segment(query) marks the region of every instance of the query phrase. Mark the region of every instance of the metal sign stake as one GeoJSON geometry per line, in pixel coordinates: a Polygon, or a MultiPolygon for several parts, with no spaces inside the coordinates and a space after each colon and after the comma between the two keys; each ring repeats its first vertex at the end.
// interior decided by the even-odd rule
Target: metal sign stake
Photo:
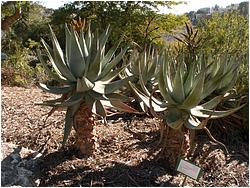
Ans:
{"type": "Polygon", "coordinates": [[[186,182],[187,176],[188,175],[185,175],[183,181],[181,185],[181,187],[184,187],[186,182]]]}

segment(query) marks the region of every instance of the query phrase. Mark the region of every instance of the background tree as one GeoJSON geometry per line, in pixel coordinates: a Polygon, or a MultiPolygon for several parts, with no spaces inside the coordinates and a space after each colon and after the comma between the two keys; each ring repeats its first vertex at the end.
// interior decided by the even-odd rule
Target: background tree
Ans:
{"type": "Polygon", "coordinates": [[[247,2],[241,2],[239,5],[238,9],[240,13],[240,14],[246,17],[250,16],[249,15],[249,2],[245,1],[247,2]]]}
{"type": "Polygon", "coordinates": [[[222,14],[217,12],[213,14],[211,19],[201,21],[198,25],[198,27],[201,31],[203,37],[208,39],[209,43],[206,44],[203,48],[211,52],[219,54],[220,53],[227,53],[232,54],[236,53],[247,54],[248,52],[248,19],[247,19],[239,14],[239,11],[235,11],[227,11],[222,14]]]}
{"type": "Polygon", "coordinates": [[[186,17],[184,16],[177,16],[171,15],[168,20],[166,15],[159,14],[157,11],[159,6],[167,6],[169,7],[176,4],[175,2],[155,2],[137,1],[139,2],[131,1],[121,1],[113,2],[106,1],[100,2],[82,1],[78,1],[68,4],[67,4],[57,10],[53,13],[51,22],[54,26],[59,35],[60,40],[64,44],[63,37],[63,27],[65,22],[68,23],[75,17],[80,17],[85,18],[91,22],[92,27],[100,29],[105,28],[109,24],[111,25],[112,31],[110,39],[110,46],[121,36],[121,34],[125,33],[125,42],[135,42],[143,48],[144,45],[151,43],[159,43],[159,39],[162,33],[169,31],[170,27],[174,25],[175,27],[180,25],[184,23],[184,21],[178,22],[186,17]],[[172,20],[172,25],[169,25],[169,20],[172,20]]]}
{"type": "Polygon", "coordinates": [[[24,19],[28,17],[27,16],[29,12],[29,7],[30,3],[25,1],[7,1],[1,3],[1,30],[5,31],[9,31],[12,25],[18,20],[22,18],[24,19]]]}
{"type": "Polygon", "coordinates": [[[48,10],[35,2],[10,1],[12,2],[2,2],[1,5],[2,10],[1,15],[1,21],[2,23],[6,22],[4,28],[2,24],[2,33],[1,48],[2,52],[7,53],[7,58],[2,64],[2,75],[1,79],[3,84],[23,86],[27,86],[28,84],[32,84],[38,80],[42,80],[46,78],[42,68],[39,66],[34,68],[36,65],[35,48],[40,45],[40,37],[48,34],[48,22],[50,21],[48,17],[49,13],[43,16],[43,12],[48,10]],[[19,14],[17,17],[17,11],[19,14]],[[29,66],[32,65],[33,67],[29,66]]]}

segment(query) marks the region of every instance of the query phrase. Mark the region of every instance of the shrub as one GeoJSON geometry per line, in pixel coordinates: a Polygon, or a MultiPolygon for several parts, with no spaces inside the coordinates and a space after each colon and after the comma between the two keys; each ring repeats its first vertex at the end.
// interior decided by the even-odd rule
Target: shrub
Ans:
{"type": "Polygon", "coordinates": [[[8,56],[6,60],[2,62],[2,75],[1,80],[3,85],[16,86],[27,87],[37,82],[47,79],[47,76],[42,66],[38,64],[35,68],[31,67],[28,63],[30,58],[33,53],[29,48],[23,48],[18,44],[16,42],[15,47],[15,51],[16,52],[7,54],[7,56],[8,56]]]}

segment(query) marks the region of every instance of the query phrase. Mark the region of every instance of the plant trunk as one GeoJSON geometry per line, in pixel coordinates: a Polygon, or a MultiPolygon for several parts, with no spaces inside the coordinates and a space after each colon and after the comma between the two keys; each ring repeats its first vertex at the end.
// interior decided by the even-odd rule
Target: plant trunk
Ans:
{"type": "Polygon", "coordinates": [[[74,128],[76,132],[76,140],[75,144],[77,148],[78,148],[82,155],[87,156],[85,157],[91,156],[97,147],[97,142],[96,144],[97,138],[97,136],[94,128],[95,124],[95,114],[93,114],[91,110],[84,104],[86,103],[82,103],[79,108],[74,117],[74,128]]]}
{"type": "Polygon", "coordinates": [[[183,157],[184,159],[187,155],[189,151],[190,147],[190,133],[188,129],[184,127],[180,129],[175,129],[171,128],[162,122],[161,125],[161,136],[159,144],[161,151],[159,157],[160,158],[167,162],[168,166],[172,169],[174,169],[175,168],[178,157],[183,157]]]}

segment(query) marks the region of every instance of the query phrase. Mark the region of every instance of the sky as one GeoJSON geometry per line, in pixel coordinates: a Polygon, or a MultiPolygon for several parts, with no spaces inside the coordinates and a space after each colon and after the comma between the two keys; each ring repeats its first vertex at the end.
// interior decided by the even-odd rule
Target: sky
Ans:
{"type": "MultiPolygon", "coordinates": [[[[181,14],[192,11],[196,11],[200,8],[208,7],[212,7],[216,5],[216,4],[220,6],[221,7],[225,7],[232,4],[237,4],[244,1],[250,1],[248,0],[181,0],[187,2],[187,4],[183,4],[175,6],[174,5],[172,9],[169,9],[165,7],[161,7],[160,10],[161,13],[166,13],[181,14]]],[[[57,8],[68,2],[73,1],[71,0],[40,0],[40,1],[45,7],[50,8],[56,9],[57,8]]],[[[178,1],[180,0],[175,0],[178,1]]]]}
{"type": "Polygon", "coordinates": [[[164,8],[165,7],[160,8],[160,10],[162,13],[166,13],[181,14],[192,11],[196,11],[201,8],[210,7],[210,8],[215,6],[216,4],[220,7],[225,7],[232,4],[238,4],[241,2],[246,1],[250,1],[248,0],[181,0],[187,2],[187,4],[182,4],[174,6],[173,7],[172,9],[164,8]]]}

